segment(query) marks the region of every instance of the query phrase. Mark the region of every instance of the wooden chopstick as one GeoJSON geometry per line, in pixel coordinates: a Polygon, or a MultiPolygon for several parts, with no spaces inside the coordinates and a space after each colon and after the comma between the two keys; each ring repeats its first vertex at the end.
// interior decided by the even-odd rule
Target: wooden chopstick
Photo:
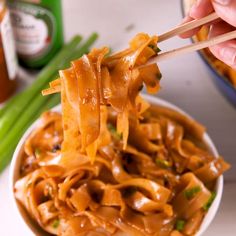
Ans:
{"type": "Polygon", "coordinates": [[[163,34],[158,36],[158,42],[161,42],[173,37],[179,35],[183,33],[204,25],[215,20],[219,18],[219,17],[215,12],[203,18],[194,20],[181,25],[176,27],[173,29],[163,34]]]}
{"type": "MultiPolygon", "coordinates": [[[[209,15],[200,19],[193,20],[191,21],[178,26],[158,36],[158,43],[161,42],[162,42],[175,36],[179,35],[183,33],[204,25],[213,21],[219,18],[219,16],[214,12],[209,15]]],[[[118,55],[116,54],[112,55],[111,54],[110,58],[118,55]]],[[[125,49],[125,51],[129,52],[130,49],[125,49]]]]}
{"type": "Polygon", "coordinates": [[[234,31],[217,36],[208,40],[203,41],[194,43],[180,48],[171,50],[160,54],[150,59],[146,64],[151,64],[155,63],[168,59],[172,58],[172,57],[188,53],[206,48],[229,40],[236,39],[236,30],[234,30],[234,31]]]}

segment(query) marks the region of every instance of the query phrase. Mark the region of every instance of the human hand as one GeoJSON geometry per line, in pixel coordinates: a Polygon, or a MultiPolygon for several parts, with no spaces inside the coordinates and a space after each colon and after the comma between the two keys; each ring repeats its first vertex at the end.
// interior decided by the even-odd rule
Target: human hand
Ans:
{"type": "MultiPolygon", "coordinates": [[[[190,10],[190,11],[183,21],[183,23],[188,22],[195,19],[199,19],[215,11],[222,20],[216,22],[211,25],[209,33],[209,38],[211,38],[236,29],[236,0],[198,0],[194,6],[190,10]]],[[[224,62],[236,70],[236,40],[231,40],[220,44],[213,46],[209,48],[212,53],[220,60],[224,62]]],[[[194,30],[187,32],[181,35],[182,38],[187,38],[192,36],[198,32],[199,28],[194,30]]]]}

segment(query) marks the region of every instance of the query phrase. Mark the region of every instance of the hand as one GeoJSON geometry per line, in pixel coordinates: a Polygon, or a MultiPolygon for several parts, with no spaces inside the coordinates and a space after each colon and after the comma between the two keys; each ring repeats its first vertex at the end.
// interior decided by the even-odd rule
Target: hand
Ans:
{"type": "MultiPolygon", "coordinates": [[[[194,19],[198,19],[210,14],[215,11],[222,20],[214,23],[211,25],[209,33],[209,38],[214,37],[221,34],[235,30],[236,26],[236,0],[198,0],[196,4],[191,8],[189,13],[183,21],[183,23],[190,21],[194,19]]],[[[236,70],[236,40],[231,40],[226,42],[210,47],[210,51],[220,60],[224,62],[236,70]]],[[[187,38],[192,36],[198,32],[199,28],[194,30],[187,32],[181,35],[182,38],[187,38]]]]}

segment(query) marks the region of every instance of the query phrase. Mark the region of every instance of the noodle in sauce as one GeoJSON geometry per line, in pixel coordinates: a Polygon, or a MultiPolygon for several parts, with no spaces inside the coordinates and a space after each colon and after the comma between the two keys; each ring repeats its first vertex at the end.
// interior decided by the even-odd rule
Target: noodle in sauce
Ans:
{"type": "Polygon", "coordinates": [[[147,60],[158,53],[156,36],[150,37],[145,34],[138,34],[131,42],[129,48],[112,56],[107,56],[108,48],[94,49],[88,54],[73,62],[71,68],[60,71],[60,78],[50,83],[50,88],[44,91],[44,95],[56,92],[61,92],[62,114],[50,111],[43,114],[38,125],[27,139],[24,145],[23,160],[21,164],[21,177],[15,184],[15,197],[24,207],[33,220],[46,232],[53,235],[70,236],[104,236],[108,235],[157,236],[170,236],[193,235],[197,232],[203,219],[215,197],[214,190],[216,179],[230,167],[222,158],[215,158],[207,150],[202,141],[205,130],[203,126],[179,113],[168,108],[151,105],[140,96],[139,92],[145,83],[148,93],[156,93],[159,89],[160,72],[156,64],[145,66],[147,60]]]}

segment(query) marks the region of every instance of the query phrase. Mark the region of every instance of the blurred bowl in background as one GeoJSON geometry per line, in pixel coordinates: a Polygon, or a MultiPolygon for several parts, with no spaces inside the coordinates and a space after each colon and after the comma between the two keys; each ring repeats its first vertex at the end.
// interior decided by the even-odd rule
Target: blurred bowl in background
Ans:
{"type": "MultiPolygon", "coordinates": [[[[231,69],[226,65],[218,60],[212,55],[208,49],[204,50],[199,51],[199,54],[203,60],[208,70],[211,75],[211,77],[219,90],[223,95],[229,101],[236,107],[236,71],[235,71],[231,69]]],[[[182,0],[181,3],[182,10],[183,16],[185,16],[191,7],[196,1],[197,0],[182,0]]],[[[198,37],[195,37],[191,40],[195,41],[199,41],[198,37]]],[[[201,33],[205,33],[207,32],[203,32],[201,33]]]]}

